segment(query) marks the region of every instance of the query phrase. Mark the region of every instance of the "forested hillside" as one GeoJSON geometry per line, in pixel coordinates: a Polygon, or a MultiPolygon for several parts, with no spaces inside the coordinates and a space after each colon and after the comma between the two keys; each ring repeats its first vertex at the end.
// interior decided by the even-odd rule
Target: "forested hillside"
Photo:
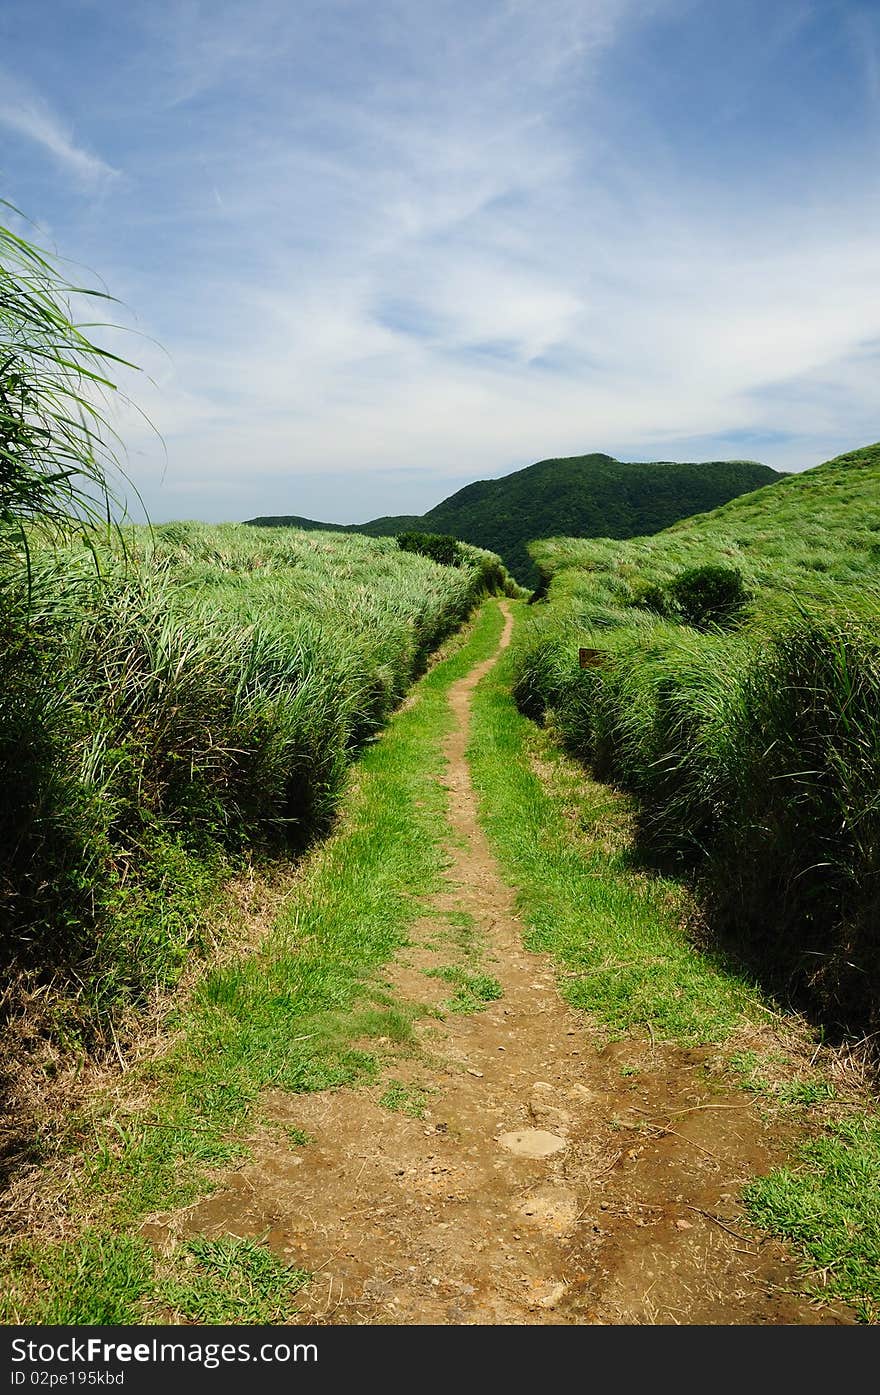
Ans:
{"type": "MultiPolygon", "coordinates": [[[[622,462],[601,453],[539,462],[499,479],[478,481],[468,485],[421,516],[387,516],[343,529],[382,537],[412,530],[444,534],[496,552],[521,582],[535,584],[538,576],[527,546],[530,541],[555,536],[626,538],[658,531],[683,518],[715,508],[733,498],[779,480],[778,472],[753,461],[669,462],[638,463],[622,462]]],[[[255,526],[285,525],[321,530],[335,526],[305,519],[279,516],[250,519],[255,526]]]]}

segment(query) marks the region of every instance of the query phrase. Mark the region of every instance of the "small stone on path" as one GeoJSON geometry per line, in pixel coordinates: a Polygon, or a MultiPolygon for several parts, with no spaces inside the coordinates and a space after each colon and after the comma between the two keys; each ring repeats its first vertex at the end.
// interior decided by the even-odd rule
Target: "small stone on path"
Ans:
{"type": "Polygon", "coordinates": [[[561,1301],[566,1293],[566,1284],[541,1279],[529,1281],[529,1298],[531,1305],[547,1309],[555,1308],[561,1301]]]}
{"type": "Polygon", "coordinates": [[[566,1139],[542,1129],[521,1129],[502,1134],[498,1141],[503,1148],[517,1156],[535,1159],[545,1158],[566,1148],[566,1139]]]}

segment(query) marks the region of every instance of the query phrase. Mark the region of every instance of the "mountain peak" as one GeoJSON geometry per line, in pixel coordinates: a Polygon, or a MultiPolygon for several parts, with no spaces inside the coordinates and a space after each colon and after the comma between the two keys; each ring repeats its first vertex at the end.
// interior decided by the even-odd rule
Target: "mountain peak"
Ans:
{"type": "MultiPolygon", "coordinates": [[[[534,583],[538,575],[526,547],[530,541],[560,535],[575,537],[601,536],[620,539],[655,533],[684,518],[711,510],[738,496],[779,480],[780,474],[755,461],[663,462],[623,462],[601,452],[578,456],[544,459],[502,477],[469,483],[421,516],[382,517],[343,529],[373,535],[390,535],[409,530],[444,533],[500,554],[509,570],[523,582],[534,583]]],[[[288,516],[250,520],[256,524],[285,524],[326,529],[334,526],[288,516]]]]}

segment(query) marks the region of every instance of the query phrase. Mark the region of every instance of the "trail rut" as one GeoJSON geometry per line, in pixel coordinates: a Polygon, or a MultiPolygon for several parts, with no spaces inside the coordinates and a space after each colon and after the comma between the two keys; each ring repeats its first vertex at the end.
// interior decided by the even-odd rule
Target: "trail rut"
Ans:
{"type": "MultiPolygon", "coordinates": [[[[795,1294],[793,1261],[774,1242],[759,1242],[736,1211],[740,1183],[778,1158],[785,1142],[744,1096],[723,1084],[712,1050],[685,1050],[632,1038],[610,1044],[561,1000],[551,960],[526,951],[513,890],[505,884],[480,825],[466,755],[471,694],[498,654],[450,689],[455,726],[446,742],[450,864],[444,887],[413,928],[410,942],[380,981],[400,999],[440,1011],[451,985],[429,972],[461,959],[468,932],[482,951],[480,968],[498,980],[504,995],[472,1014],[450,1012],[417,1018],[415,1050],[385,1044],[382,1081],[372,1087],[303,1095],[273,1092],[264,1099],[264,1114],[314,1136],[307,1147],[280,1145],[277,1130],[258,1135],[248,1165],[226,1178],[217,1193],[180,1215],[156,1217],[143,1230],[159,1245],[192,1234],[259,1236],[286,1260],[314,1273],[290,1320],[318,1324],[838,1323],[851,1321],[842,1309],[817,1309],[795,1294]],[[407,1098],[425,1102],[420,1119],[382,1106],[392,1079],[407,1098]],[[453,922],[472,917],[471,933],[453,922]]],[[[501,649],[509,642],[512,620],[507,606],[501,649]]]]}

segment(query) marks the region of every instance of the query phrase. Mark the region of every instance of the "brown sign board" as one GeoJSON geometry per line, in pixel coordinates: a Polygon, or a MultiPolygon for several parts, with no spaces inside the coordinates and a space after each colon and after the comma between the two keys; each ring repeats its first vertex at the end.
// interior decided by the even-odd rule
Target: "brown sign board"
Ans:
{"type": "Polygon", "coordinates": [[[579,665],[581,669],[602,666],[606,660],[606,655],[605,651],[593,648],[583,647],[579,647],[579,665]]]}

